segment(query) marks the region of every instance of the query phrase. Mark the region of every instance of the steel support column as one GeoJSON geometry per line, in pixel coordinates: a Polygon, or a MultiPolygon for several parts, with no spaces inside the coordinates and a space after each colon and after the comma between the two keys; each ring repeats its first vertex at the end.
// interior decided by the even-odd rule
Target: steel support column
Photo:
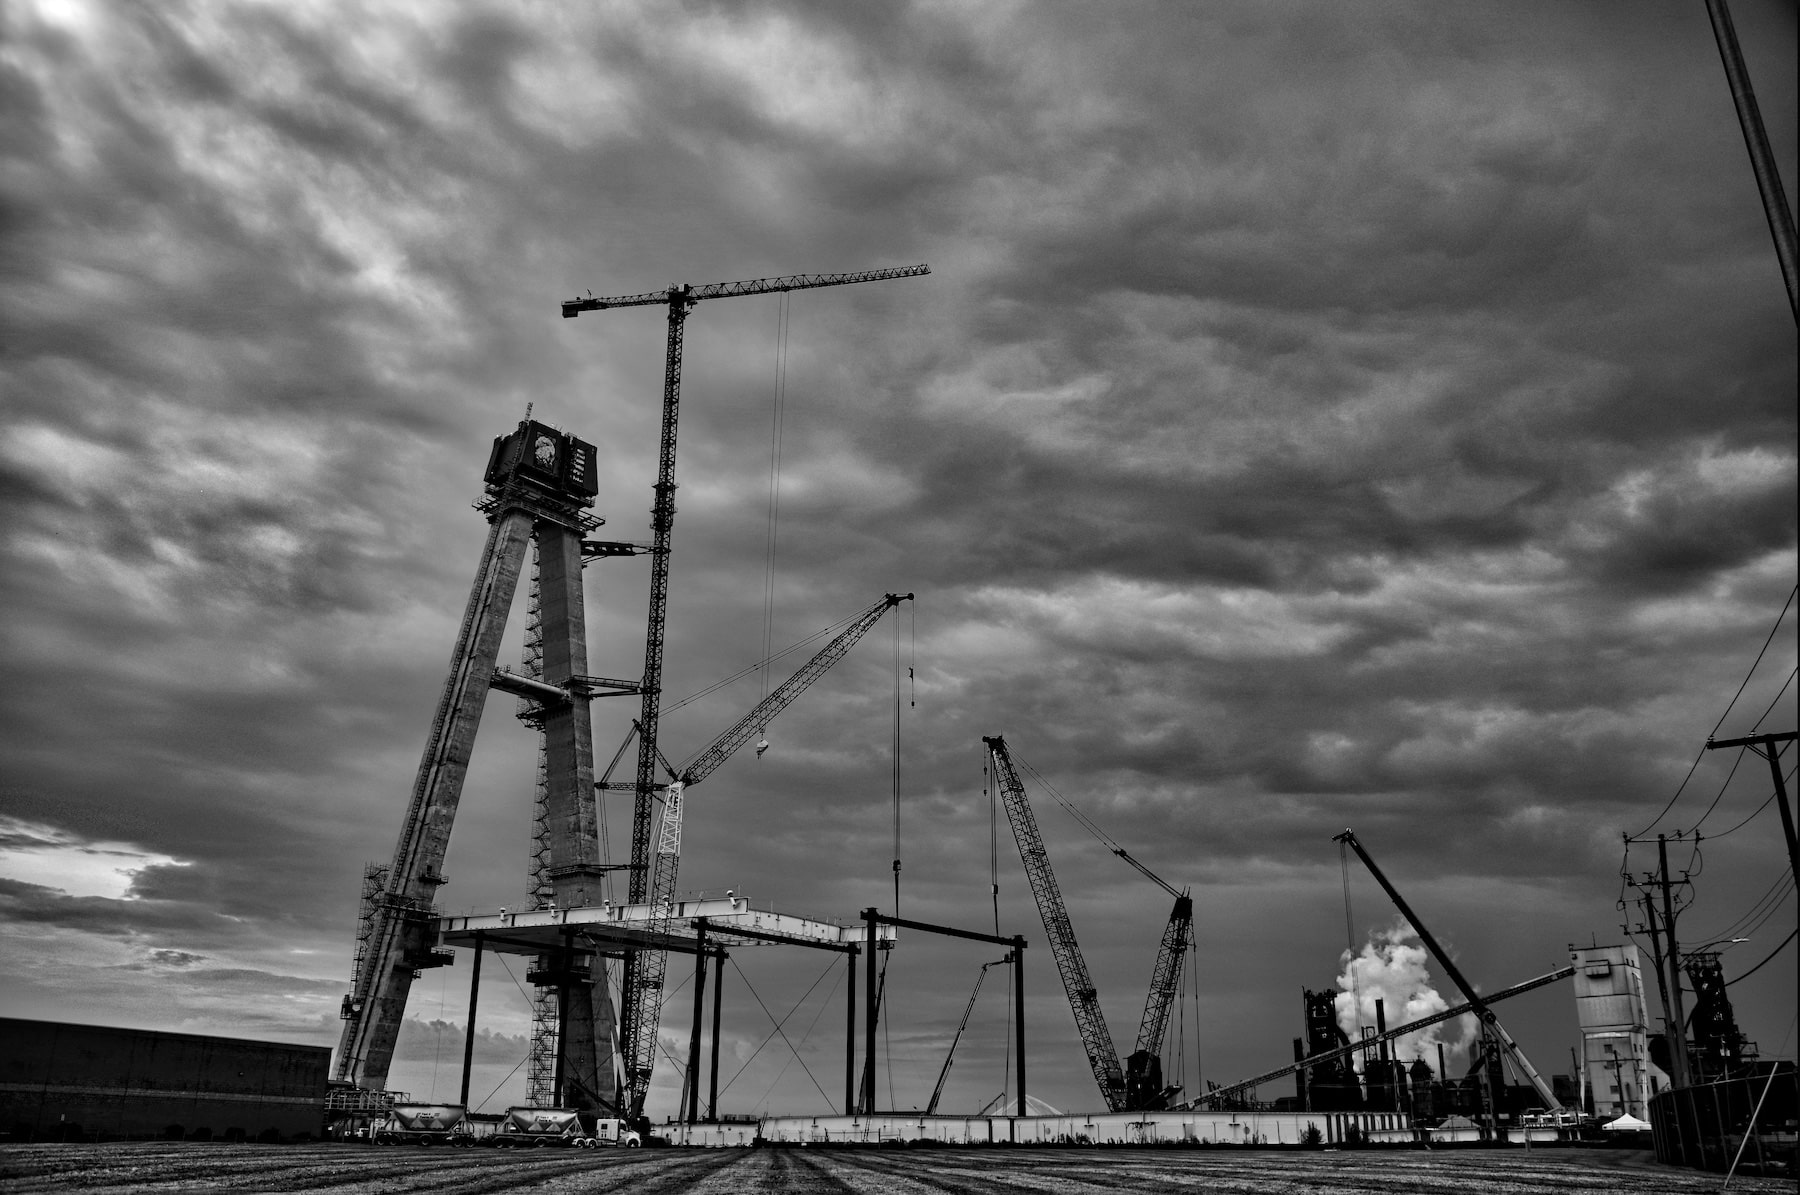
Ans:
{"type": "Polygon", "coordinates": [[[845,1115],[854,1116],[857,1110],[855,1084],[857,983],[857,954],[854,947],[847,957],[848,994],[846,1012],[845,1101],[845,1115]]]}
{"type": "Polygon", "coordinates": [[[867,933],[865,1016],[865,1065],[863,1075],[862,1112],[867,1116],[874,1113],[876,1081],[875,1076],[876,1055],[875,1042],[878,1011],[876,1002],[877,992],[876,961],[878,950],[877,941],[877,912],[873,907],[865,910],[867,933]]]}
{"type": "Polygon", "coordinates": [[[687,1099],[682,1113],[689,1124],[695,1123],[699,1120],[700,1053],[708,957],[707,950],[707,921],[703,918],[696,923],[698,932],[695,951],[695,986],[691,1034],[683,1087],[687,1099]]]}
{"type": "Polygon", "coordinates": [[[469,1005],[466,1023],[465,1045],[460,1090],[460,1102],[466,1110],[468,1104],[472,1065],[472,1056],[475,1039],[477,1003],[483,945],[483,936],[478,932],[475,939],[471,972],[469,1005]]]}
{"type": "Polygon", "coordinates": [[[1018,936],[1013,940],[1014,952],[1014,972],[1017,1096],[1016,1115],[1026,1115],[1025,1006],[1023,992],[1023,962],[1025,943],[1023,936],[1018,936]]]}
{"type": "Polygon", "coordinates": [[[708,1120],[715,1123],[718,1119],[718,1085],[720,1050],[720,1033],[723,968],[728,954],[724,949],[716,949],[713,956],[714,968],[712,1021],[710,1048],[710,1094],[708,1104],[708,1120]]]}

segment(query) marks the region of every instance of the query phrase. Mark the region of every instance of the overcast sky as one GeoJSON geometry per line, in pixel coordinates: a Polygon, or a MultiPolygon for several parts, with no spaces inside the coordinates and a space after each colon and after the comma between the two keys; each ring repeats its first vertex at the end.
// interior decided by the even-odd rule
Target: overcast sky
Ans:
{"type": "MultiPolygon", "coordinates": [[[[1571,941],[1619,942],[1622,834],[1732,829],[1769,797],[1767,766],[1700,752],[1707,735],[1794,729],[1796,522],[1796,330],[1702,3],[806,4],[143,4],[23,0],[2,7],[0,610],[7,680],[0,688],[0,1014],[336,1044],[362,864],[389,857],[486,528],[472,509],[491,439],[534,411],[600,447],[602,536],[647,540],[665,328],[656,307],[559,318],[558,299],[791,273],[930,263],[930,277],[796,294],[788,311],[772,636],[786,645],[897,590],[918,593],[770,729],[767,755],[734,759],[692,796],[680,885],[823,917],[892,904],[894,669],[916,668],[898,718],[903,915],[990,929],[991,800],[983,794],[981,735],[1004,734],[1018,755],[1157,873],[1196,892],[1197,985],[1182,1002],[1190,1088],[1285,1062],[1307,988],[1327,988],[1394,910],[1330,837],[1348,825],[1488,991],[1556,969],[1571,941]]],[[[670,702],[756,661],[762,649],[780,298],[706,302],[689,318],[665,683],[670,702]]],[[[1040,822],[1120,1049],[1129,1050],[1169,902],[1033,786],[1040,822]]],[[[490,702],[447,865],[449,910],[523,902],[534,742],[505,697],[490,702]]],[[[909,938],[891,964],[892,1103],[922,1107],[987,948],[909,938]]],[[[1031,1092],[1060,1108],[1098,1105],[1005,822],[997,843],[1001,930],[1027,934],[1031,1092]]],[[[1768,808],[1738,831],[1670,855],[1693,879],[1682,939],[1730,936],[1784,874],[1778,822],[1768,808]]],[[[747,1059],[828,964],[808,951],[743,950],[727,975],[725,1075],[747,1059]]],[[[1795,7],[1737,0],[1738,27],[1789,192],[1795,187],[1795,7]]],[[[394,1087],[454,1094],[467,961],[417,983],[394,1087]]],[[[648,565],[623,559],[588,570],[590,672],[639,672],[648,565]]],[[[943,1105],[970,1111],[1004,1086],[1005,982],[986,985],[943,1105]]],[[[823,1111],[827,1101],[777,1038],[726,1091],[722,1110],[823,1111]]],[[[520,1095],[526,1003],[490,963],[479,1088],[520,1095]]],[[[841,973],[826,974],[786,1026],[825,1093],[841,1093],[841,973]]],[[[1500,1009],[1541,1070],[1569,1070],[1574,1000],[1556,985],[1500,1009]]],[[[1732,990],[1748,1036],[1792,1057],[1792,951],[1732,990]]],[[[760,696],[754,678],[667,716],[664,747],[685,758],[760,696]]],[[[1728,976],[1745,971],[1795,927],[1791,897],[1725,956],[1728,976]]],[[[635,707],[599,705],[596,753],[610,758],[635,707]]],[[[613,798],[614,858],[625,856],[629,810],[613,798]]],[[[664,1025],[685,1040],[685,988],[664,1025]]]]}

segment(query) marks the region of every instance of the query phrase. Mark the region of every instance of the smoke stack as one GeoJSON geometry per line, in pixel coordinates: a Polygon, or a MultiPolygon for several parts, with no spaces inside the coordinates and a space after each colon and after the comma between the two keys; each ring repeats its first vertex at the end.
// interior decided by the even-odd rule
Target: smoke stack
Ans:
{"type": "MultiPolygon", "coordinates": [[[[1375,1010],[1378,1035],[1385,1035],[1387,1030],[1385,1015],[1385,1000],[1379,997],[1375,1001],[1375,1010]]],[[[1380,1059],[1385,1062],[1389,1058],[1388,1049],[1390,1044],[1384,1041],[1380,1044],[1379,1053],[1380,1059]]]]}
{"type": "Polygon", "coordinates": [[[1438,1078],[1440,1082],[1447,1080],[1447,1072],[1445,1058],[1445,1049],[1444,1045],[1441,1041],[1437,1043],[1438,1065],[1438,1078]]]}

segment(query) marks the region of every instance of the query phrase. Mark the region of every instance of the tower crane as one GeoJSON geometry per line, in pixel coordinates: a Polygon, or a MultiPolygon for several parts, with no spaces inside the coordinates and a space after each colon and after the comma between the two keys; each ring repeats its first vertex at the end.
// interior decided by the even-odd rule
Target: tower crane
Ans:
{"type": "Polygon", "coordinates": [[[1098,1003],[1097,992],[1077,942],[1040,833],[1006,743],[1001,736],[983,737],[994,762],[1004,805],[1094,1077],[1110,1111],[1164,1108],[1173,1090],[1163,1087],[1160,1053],[1183,962],[1192,937],[1192,900],[1188,892],[1176,890],[1073,810],[1084,824],[1107,844],[1111,851],[1176,899],[1160,945],[1135,1048],[1123,1069],[1098,1003]]]}
{"type": "Polygon", "coordinates": [[[1348,828],[1333,839],[1354,851],[1419,936],[1423,943],[1459,990],[1482,1025],[1484,1034],[1492,1034],[1512,1057],[1551,1112],[1562,1112],[1564,1108],[1551,1089],[1489,1007],[1491,1000],[1478,993],[1373,860],[1352,830],[1348,828]]]}
{"type": "Polygon", "coordinates": [[[1009,965],[1012,961],[1011,953],[999,960],[982,964],[977,979],[947,1053],[937,1081],[924,1112],[925,1117],[935,1115],[954,1056],[957,1045],[968,1024],[986,973],[995,966],[1009,965]]]}
{"type": "MultiPolygon", "coordinates": [[[[658,471],[652,510],[652,567],[638,734],[639,740],[629,874],[629,898],[634,904],[646,900],[651,878],[650,846],[652,809],[655,796],[660,687],[668,597],[670,549],[676,484],[674,478],[685,320],[695,304],[708,299],[775,293],[925,275],[930,269],[923,265],[836,274],[804,274],[693,286],[680,283],[661,291],[602,298],[582,297],[561,302],[562,317],[575,318],[583,312],[635,306],[666,305],[668,322],[658,471]]],[[[622,986],[630,995],[625,1017],[619,1023],[621,1046],[627,1058],[648,1056],[641,1035],[649,1033],[648,1051],[654,1053],[654,1025],[647,1030],[634,1020],[630,1009],[644,1004],[644,980],[635,954],[627,956],[622,986]]]]}
{"type": "MultiPolygon", "coordinates": [[[[680,856],[685,790],[707,778],[795,700],[854,646],[887,612],[915,595],[890,593],[864,611],[793,674],[677,772],[658,751],[655,755],[669,775],[650,892],[652,937],[668,933],[680,856]]],[[[628,989],[632,1002],[626,1010],[644,1030],[633,1039],[636,1052],[626,1054],[628,1098],[623,1101],[633,1118],[641,1115],[653,1068],[667,956],[662,950],[638,950],[640,982],[628,989]]]]}

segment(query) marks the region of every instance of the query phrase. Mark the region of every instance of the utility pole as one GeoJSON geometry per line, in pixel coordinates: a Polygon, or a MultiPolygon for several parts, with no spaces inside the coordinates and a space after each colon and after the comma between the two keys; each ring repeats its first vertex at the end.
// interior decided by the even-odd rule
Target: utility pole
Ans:
{"type": "Polygon", "coordinates": [[[1795,317],[1800,322],[1800,280],[1797,275],[1795,227],[1739,45],[1726,0],[1707,0],[1707,8],[1728,82],[1775,247],[1780,268],[1795,317]]]}
{"type": "Polygon", "coordinates": [[[1656,983],[1663,1012],[1665,1028],[1673,1023],[1663,951],[1661,945],[1660,935],[1655,916],[1653,899],[1648,892],[1643,892],[1639,898],[1645,915],[1644,929],[1650,937],[1656,983]]]}
{"type": "MultiPolygon", "coordinates": [[[[1797,849],[1794,816],[1789,806],[1785,780],[1781,768],[1781,749],[1778,744],[1794,742],[1799,732],[1790,731],[1783,733],[1760,734],[1725,740],[1708,740],[1706,750],[1734,747],[1744,747],[1764,758],[1768,763],[1775,792],[1775,799],[1781,820],[1790,864],[1790,872],[1797,882],[1797,903],[1800,903],[1800,849],[1797,849]]],[[[1796,951],[1797,975],[1800,975],[1800,951],[1796,951]]]]}
{"type": "Polygon", "coordinates": [[[1671,1019],[1669,1029],[1672,1049],[1671,1058],[1677,1073],[1671,1077],[1676,1087],[1690,1085],[1691,1075],[1687,1046],[1686,1022],[1682,997],[1680,965],[1667,852],[1667,836],[1658,834],[1658,842],[1660,870],[1658,880],[1662,896],[1671,1019]]]}
{"type": "Polygon", "coordinates": [[[1776,744],[1794,742],[1798,732],[1791,731],[1783,733],[1760,734],[1724,740],[1707,740],[1706,750],[1745,747],[1766,760],[1769,766],[1784,834],[1792,874],[1800,881],[1800,849],[1797,849],[1794,816],[1789,807],[1788,796],[1780,764],[1781,751],[1776,744]]]}

